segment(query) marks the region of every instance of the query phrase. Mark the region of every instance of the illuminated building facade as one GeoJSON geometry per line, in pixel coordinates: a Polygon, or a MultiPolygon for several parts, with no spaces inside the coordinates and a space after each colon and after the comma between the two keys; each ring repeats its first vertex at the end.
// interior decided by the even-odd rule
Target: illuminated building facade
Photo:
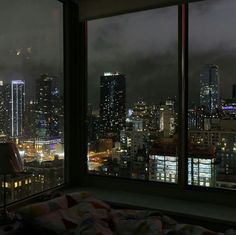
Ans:
{"type": "Polygon", "coordinates": [[[14,80],[12,81],[11,82],[11,102],[10,100],[11,106],[11,136],[14,138],[20,137],[23,135],[24,123],[25,102],[25,82],[21,80],[14,80]]]}
{"type": "Polygon", "coordinates": [[[188,163],[188,184],[191,185],[210,187],[215,187],[216,183],[216,153],[214,148],[212,147],[203,148],[193,144],[189,146],[188,163]]]}
{"type": "Polygon", "coordinates": [[[177,183],[178,173],[178,168],[177,147],[177,143],[175,139],[171,138],[165,138],[160,141],[154,143],[149,153],[149,180],[153,181],[157,181],[173,183],[177,183]]]}
{"type": "Polygon", "coordinates": [[[63,107],[62,98],[60,95],[59,88],[55,84],[55,78],[44,74],[36,82],[36,98],[37,106],[36,104],[37,110],[36,109],[37,117],[37,134],[39,138],[44,139],[52,139],[60,137],[60,128],[59,130],[60,122],[60,116],[63,111],[63,107]]]}
{"type": "MultiPolygon", "coordinates": [[[[6,190],[7,200],[12,201],[23,199],[26,196],[24,195],[29,195],[34,193],[34,178],[32,174],[28,173],[21,173],[17,175],[8,176],[6,181],[5,184],[6,190]]],[[[4,182],[2,176],[0,179],[0,189],[2,190],[4,187],[4,182]]],[[[2,202],[3,198],[3,194],[0,195],[0,199],[2,202]]]]}
{"type": "Polygon", "coordinates": [[[166,100],[164,105],[161,105],[160,108],[160,131],[163,132],[164,137],[168,137],[172,136],[175,132],[175,105],[174,100],[166,100]]]}
{"type": "Polygon", "coordinates": [[[125,128],[126,108],[126,79],[124,75],[117,73],[105,73],[101,76],[100,97],[100,108],[101,128],[100,128],[102,136],[107,136],[111,135],[119,138],[120,129],[121,130],[125,128]]]}
{"type": "Polygon", "coordinates": [[[5,96],[3,81],[0,81],[0,135],[3,135],[7,133],[5,133],[6,119],[5,121],[6,112],[4,98],[4,94],[5,96]]]}
{"type": "MultiPolygon", "coordinates": [[[[177,144],[176,139],[172,138],[165,138],[160,141],[155,143],[152,147],[149,154],[149,180],[154,181],[166,182],[173,183],[177,183],[178,179],[178,161],[177,144]]],[[[193,144],[189,144],[188,163],[188,183],[194,185],[210,187],[211,186],[215,186],[216,182],[216,168],[215,164],[216,158],[214,148],[203,148],[193,144]]]]}
{"type": "Polygon", "coordinates": [[[205,107],[206,108],[208,112],[212,113],[218,109],[220,105],[220,82],[219,67],[216,65],[208,65],[204,68],[203,72],[200,75],[200,105],[205,107]]]}
{"type": "Polygon", "coordinates": [[[188,111],[188,127],[191,129],[195,129],[197,126],[197,116],[196,107],[192,107],[194,108],[189,108],[188,111]]]}
{"type": "Polygon", "coordinates": [[[158,129],[158,109],[156,105],[152,104],[153,105],[149,105],[145,102],[143,101],[139,101],[133,104],[132,111],[131,119],[133,123],[139,130],[150,131],[157,131],[158,129]],[[142,124],[142,128],[141,126],[142,124]]]}
{"type": "Polygon", "coordinates": [[[225,117],[225,118],[230,119],[235,119],[236,117],[236,99],[224,99],[222,102],[222,110],[225,117]]]}
{"type": "Polygon", "coordinates": [[[235,120],[222,120],[221,129],[227,129],[223,130],[199,131],[192,131],[194,130],[188,131],[192,142],[197,145],[205,148],[210,147],[214,147],[216,150],[216,174],[217,172],[216,179],[216,186],[225,187],[232,187],[236,188],[236,183],[234,183],[236,180],[235,174],[236,176],[236,134],[234,130],[229,131],[230,127],[235,126],[235,120]]]}
{"type": "Polygon", "coordinates": [[[143,101],[139,101],[135,103],[134,103],[133,107],[132,111],[133,109],[132,117],[131,115],[134,125],[136,125],[139,129],[140,131],[141,129],[141,128],[140,124],[139,125],[139,127],[137,126],[140,122],[142,126],[142,130],[148,130],[149,116],[149,108],[147,104],[143,101]]]}

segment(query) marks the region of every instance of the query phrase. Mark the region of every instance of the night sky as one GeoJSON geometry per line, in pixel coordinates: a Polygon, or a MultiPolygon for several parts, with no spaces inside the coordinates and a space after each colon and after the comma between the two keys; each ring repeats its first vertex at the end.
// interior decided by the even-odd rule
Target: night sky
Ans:
{"type": "MultiPolygon", "coordinates": [[[[127,79],[127,100],[129,104],[141,99],[150,103],[156,103],[168,97],[173,97],[177,95],[177,82],[178,78],[177,61],[177,52],[178,38],[177,29],[178,23],[177,6],[145,11],[89,21],[88,26],[89,49],[88,56],[89,96],[89,101],[97,106],[99,102],[99,87],[100,75],[104,72],[118,71],[126,75],[127,79]]],[[[202,69],[205,64],[216,64],[220,66],[221,88],[221,98],[231,98],[231,94],[232,84],[236,83],[235,77],[236,71],[236,31],[235,27],[236,17],[236,0],[209,0],[204,2],[190,4],[189,41],[190,62],[189,66],[190,92],[190,101],[198,102],[199,98],[199,75],[202,69]]]]}
{"type": "MultiPolygon", "coordinates": [[[[88,49],[89,101],[97,105],[99,101],[99,88],[100,76],[105,72],[116,71],[127,75],[127,100],[129,104],[141,99],[151,103],[159,103],[160,100],[177,95],[177,82],[178,78],[177,67],[177,29],[178,23],[177,6],[145,11],[89,21],[88,26],[88,49]]],[[[63,71],[62,4],[55,0],[0,0],[0,80],[9,81],[13,79],[24,79],[26,83],[26,97],[32,97],[34,92],[34,81],[43,73],[48,73],[63,78],[63,71]]],[[[199,91],[199,75],[204,65],[213,63],[220,66],[221,80],[221,90],[222,98],[231,98],[231,85],[236,83],[235,75],[236,71],[236,0],[208,0],[200,3],[191,3],[190,8],[190,65],[189,70],[191,101],[198,101],[199,91]]]]}
{"type": "Polygon", "coordinates": [[[35,91],[34,85],[36,79],[40,77],[41,74],[46,73],[54,75],[63,80],[63,41],[62,8],[62,4],[56,1],[46,0],[1,0],[0,3],[0,80],[6,81],[22,79],[26,81],[26,98],[33,98],[35,91]]]}

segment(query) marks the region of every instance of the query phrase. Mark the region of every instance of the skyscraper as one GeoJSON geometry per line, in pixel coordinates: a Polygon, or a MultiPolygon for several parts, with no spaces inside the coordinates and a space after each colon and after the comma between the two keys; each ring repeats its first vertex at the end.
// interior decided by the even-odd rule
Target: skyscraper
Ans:
{"type": "Polygon", "coordinates": [[[25,82],[21,80],[15,80],[11,81],[11,127],[11,135],[13,138],[20,137],[22,136],[24,127],[24,122],[25,102],[25,82]]]}
{"type": "Polygon", "coordinates": [[[167,99],[164,104],[160,106],[160,131],[163,132],[163,136],[165,137],[169,137],[175,134],[175,101],[171,99],[167,99]]]}
{"type": "Polygon", "coordinates": [[[3,81],[0,81],[0,135],[2,134],[6,134],[5,131],[5,127],[6,125],[5,120],[6,122],[5,118],[6,114],[5,105],[4,98],[5,98],[4,94],[5,96],[3,81]]]}
{"type": "Polygon", "coordinates": [[[101,76],[100,91],[100,107],[101,129],[101,134],[106,137],[107,135],[119,136],[119,132],[125,127],[126,109],[126,80],[125,75],[120,74],[116,72],[117,73],[105,73],[101,76]]]}
{"type": "Polygon", "coordinates": [[[54,77],[43,74],[36,82],[36,100],[37,106],[36,104],[37,122],[37,136],[40,138],[45,139],[49,139],[58,138],[60,134],[59,126],[60,126],[59,118],[63,108],[63,103],[62,105],[61,98],[59,88],[56,86],[54,77]]]}
{"type": "Polygon", "coordinates": [[[217,109],[219,108],[220,102],[220,82],[219,67],[216,65],[206,65],[203,71],[200,75],[200,105],[205,107],[206,108],[208,112],[212,113],[217,109]]]}

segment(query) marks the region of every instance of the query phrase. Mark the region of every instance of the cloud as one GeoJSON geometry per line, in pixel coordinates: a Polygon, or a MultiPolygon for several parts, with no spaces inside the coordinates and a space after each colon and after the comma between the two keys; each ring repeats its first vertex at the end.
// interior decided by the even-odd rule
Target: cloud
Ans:
{"type": "Polygon", "coordinates": [[[34,84],[35,80],[43,73],[47,73],[62,76],[63,66],[63,27],[62,4],[57,1],[39,0],[41,1],[23,0],[20,1],[16,0],[2,0],[0,3],[0,26],[1,30],[0,35],[0,78],[5,81],[9,81],[13,79],[24,79],[28,88],[29,88],[27,92],[32,97],[34,89],[30,89],[34,84]]]}
{"type": "Polygon", "coordinates": [[[191,3],[189,7],[189,34],[190,46],[194,52],[198,54],[205,53],[206,51],[210,51],[214,49],[222,48],[223,50],[227,50],[236,49],[235,39],[236,35],[235,25],[236,19],[235,11],[236,7],[236,0],[230,0],[224,1],[220,0],[214,1],[210,0],[201,2],[191,3]]]}
{"type": "MultiPolygon", "coordinates": [[[[178,21],[178,10],[177,6],[150,10],[89,21],[88,26],[88,70],[89,99],[94,103],[99,104],[99,86],[100,76],[106,71],[118,71],[127,75],[127,91],[128,103],[134,102],[136,98],[142,98],[149,102],[156,102],[169,96],[175,96],[177,92],[178,73],[177,69],[178,21]]],[[[10,80],[14,77],[24,77],[30,87],[42,73],[63,74],[62,4],[57,1],[42,0],[38,1],[26,0],[0,0],[0,79],[10,80]],[[28,47],[32,47],[32,54],[27,55],[26,51],[28,47]],[[16,49],[21,49],[21,56],[16,55],[16,49]]],[[[236,44],[234,40],[236,36],[235,24],[236,20],[235,10],[236,6],[236,0],[209,0],[190,4],[190,70],[190,91],[194,98],[198,98],[199,75],[205,63],[216,63],[221,67],[222,83],[221,87],[223,96],[229,96],[231,87],[234,82],[235,67],[236,44]]]]}
{"type": "Polygon", "coordinates": [[[138,100],[142,99],[148,102],[153,103],[151,102],[157,103],[161,100],[169,97],[173,97],[173,94],[177,95],[177,83],[178,79],[177,60],[177,52],[175,55],[171,54],[160,55],[156,54],[146,55],[142,55],[138,54],[131,54],[127,56],[125,60],[117,59],[116,61],[112,60],[101,61],[101,63],[93,63],[89,64],[89,92],[90,102],[97,104],[99,103],[99,90],[100,76],[106,71],[118,71],[126,75],[127,97],[128,105],[129,105],[138,100]]]}
{"type": "MultiPolygon", "coordinates": [[[[89,49],[88,53],[89,99],[91,103],[99,104],[99,88],[100,76],[107,71],[118,71],[127,75],[127,102],[130,104],[140,98],[150,102],[154,102],[158,103],[160,99],[164,99],[170,96],[176,96],[178,87],[177,52],[178,39],[177,30],[177,15],[178,11],[177,7],[166,7],[168,8],[157,9],[95,20],[89,22],[88,41],[89,49]]],[[[236,21],[236,16],[234,12],[236,8],[236,0],[230,0],[226,1],[218,0],[210,0],[206,1],[190,4],[190,37],[189,46],[190,52],[189,83],[190,99],[198,103],[199,95],[199,76],[204,65],[214,63],[220,66],[221,72],[221,91],[222,97],[230,97],[232,84],[234,83],[235,66],[233,62],[236,56],[236,44],[234,40],[236,37],[236,31],[234,25],[236,21]]]]}

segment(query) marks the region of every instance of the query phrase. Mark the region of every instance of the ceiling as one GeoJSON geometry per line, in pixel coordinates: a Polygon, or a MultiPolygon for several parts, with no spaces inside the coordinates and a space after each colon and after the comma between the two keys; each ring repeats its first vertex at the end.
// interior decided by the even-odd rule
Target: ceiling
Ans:
{"type": "Polygon", "coordinates": [[[136,11],[149,9],[158,7],[163,6],[173,5],[178,3],[178,0],[125,0],[73,0],[79,2],[80,19],[82,20],[89,19],[93,19],[98,18],[115,15],[125,13],[136,11]]]}

